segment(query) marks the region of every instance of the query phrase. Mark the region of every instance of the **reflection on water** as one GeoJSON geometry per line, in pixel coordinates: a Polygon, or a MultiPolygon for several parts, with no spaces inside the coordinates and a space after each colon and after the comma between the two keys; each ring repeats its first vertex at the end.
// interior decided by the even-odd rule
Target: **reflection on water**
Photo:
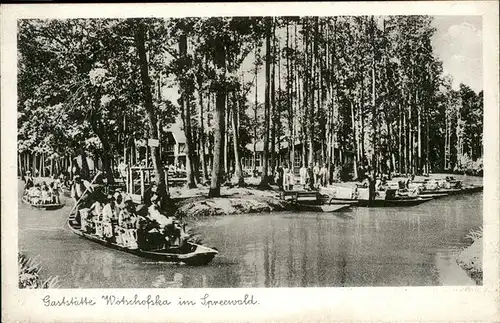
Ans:
{"type": "Polygon", "coordinates": [[[62,288],[129,288],[152,287],[158,288],[181,287],[302,287],[321,286],[379,286],[464,285],[473,283],[455,263],[456,254],[468,242],[463,238],[469,230],[482,224],[482,193],[464,196],[449,197],[408,208],[354,208],[343,215],[287,212],[263,215],[222,217],[203,220],[197,227],[208,246],[216,246],[221,252],[210,265],[203,267],[193,267],[149,261],[142,258],[105,248],[60,229],[67,212],[66,208],[43,215],[44,221],[38,222],[40,214],[20,204],[20,248],[30,255],[39,255],[45,271],[51,275],[59,275],[62,288]],[[21,229],[28,226],[34,229],[21,229]]]}

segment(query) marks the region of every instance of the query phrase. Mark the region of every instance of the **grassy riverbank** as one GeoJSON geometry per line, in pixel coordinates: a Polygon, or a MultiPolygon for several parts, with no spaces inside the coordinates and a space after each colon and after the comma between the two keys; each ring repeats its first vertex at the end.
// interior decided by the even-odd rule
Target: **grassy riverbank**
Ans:
{"type": "Polygon", "coordinates": [[[461,252],[457,258],[457,262],[460,267],[464,269],[467,273],[478,285],[482,285],[483,277],[483,266],[482,268],[483,260],[482,254],[483,252],[483,235],[482,228],[478,230],[472,230],[466,237],[472,240],[472,244],[461,252]]]}
{"type": "Polygon", "coordinates": [[[257,213],[288,210],[292,209],[291,203],[278,199],[279,191],[272,189],[259,189],[255,178],[247,178],[247,186],[243,187],[235,187],[223,186],[221,189],[221,197],[213,198],[208,197],[209,186],[200,186],[194,189],[188,189],[184,187],[178,188],[171,188],[170,193],[172,198],[175,202],[175,215],[179,217],[189,218],[193,218],[209,216],[257,213]]]}

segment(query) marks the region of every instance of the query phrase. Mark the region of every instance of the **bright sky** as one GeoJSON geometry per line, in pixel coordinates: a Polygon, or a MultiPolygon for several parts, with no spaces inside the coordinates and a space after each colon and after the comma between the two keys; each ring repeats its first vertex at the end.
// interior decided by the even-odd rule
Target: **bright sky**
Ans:
{"type": "Polygon", "coordinates": [[[483,69],[482,16],[437,16],[434,20],[434,25],[437,30],[432,43],[436,54],[443,62],[443,69],[445,74],[450,74],[453,78],[453,86],[456,90],[461,82],[471,87],[476,93],[483,90],[483,69]]]}
{"type": "MultiPolygon", "coordinates": [[[[436,55],[443,63],[443,69],[445,74],[450,74],[453,78],[453,88],[458,89],[460,82],[469,86],[477,93],[483,89],[482,30],[482,20],[481,16],[435,16],[433,22],[436,32],[432,40],[432,44],[436,55]]],[[[245,60],[242,65],[245,83],[254,80],[254,69],[253,64],[254,56],[252,51],[245,60]]],[[[264,68],[262,65],[258,74],[257,83],[258,99],[259,103],[264,102],[265,80],[264,68]]],[[[178,97],[177,89],[169,89],[163,93],[175,103],[178,97]]],[[[255,100],[255,86],[252,87],[248,94],[249,101],[253,103],[255,100]]],[[[286,71],[285,60],[282,60],[282,78],[284,78],[286,71]]],[[[286,34],[283,30],[279,31],[283,36],[281,47],[284,46],[286,34]]],[[[291,27],[290,31],[291,37],[294,31],[291,27]]]]}

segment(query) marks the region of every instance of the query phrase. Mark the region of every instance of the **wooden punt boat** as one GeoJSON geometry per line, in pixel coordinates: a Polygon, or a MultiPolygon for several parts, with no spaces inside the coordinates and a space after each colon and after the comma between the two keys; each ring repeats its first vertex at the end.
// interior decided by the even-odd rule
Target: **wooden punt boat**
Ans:
{"type": "Polygon", "coordinates": [[[391,199],[387,200],[383,199],[376,199],[371,201],[367,200],[358,200],[358,206],[369,207],[402,207],[418,205],[425,202],[432,200],[434,198],[430,198],[426,197],[424,198],[420,197],[415,198],[391,199]]]}
{"type": "Polygon", "coordinates": [[[22,196],[22,202],[25,204],[30,205],[30,206],[38,209],[49,210],[56,210],[61,208],[65,205],[64,203],[54,204],[34,204],[30,202],[27,196],[22,196]]]}
{"type": "Polygon", "coordinates": [[[483,186],[481,185],[470,185],[462,188],[462,193],[472,193],[479,192],[483,191],[483,186]]]}
{"type": "Polygon", "coordinates": [[[422,190],[419,194],[420,196],[425,197],[434,195],[439,194],[456,195],[461,194],[465,194],[470,193],[479,192],[483,190],[483,186],[481,185],[469,185],[471,186],[467,186],[460,188],[447,189],[427,190],[422,190]]]}
{"type": "Polygon", "coordinates": [[[319,205],[302,203],[298,203],[297,206],[298,210],[303,211],[324,212],[330,213],[333,212],[338,212],[346,209],[350,207],[351,205],[352,204],[347,204],[325,205],[319,205]]]}
{"type": "Polygon", "coordinates": [[[138,256],[154,260],[175,263],[183,263],[192,266],[200,266],[208,264],[218,253],[216,249],[189,242],[188,242],[182,247],[175,247],[164,249],[150,250],[136,249],[132,249],[110,242],[95,235],[83,232],[80,230],[80,226],[71,215],[67,222],[70,230],[77,235],[104,246],[129,253],[138,256]]]}
{"type": "Polygon", "coordinates": [[[339,205],[348,204],[353,206],[357,204],[358,202],[359,201],[355,199],[339,198],[335,197],[331,197],[327,195],[321,195],[319,199],[323,204],[328,205],[339,205]]]}
{"type": "Polygon", "coordinates": [[[430,193],[432,194],[419,195],[422,197],[427,198],[431,198],[435,199],[445,197],[450,195],[446,193],[430,193]]]}

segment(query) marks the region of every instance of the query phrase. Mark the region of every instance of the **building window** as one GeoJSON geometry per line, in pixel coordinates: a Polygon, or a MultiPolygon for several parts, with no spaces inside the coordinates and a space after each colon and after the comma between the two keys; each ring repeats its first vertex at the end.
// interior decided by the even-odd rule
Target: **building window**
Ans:
{"type": "Polygon", "coordinates": [[[260,153],[256,153],[256,163],[255,167],[260,167],[261,165],[261,157],[260,153]]]}
{"type": "Polygon", "coordinates": [[[294,160],[294,165],[295,167],[299,167],[299,169],[302,165],[302,160],[301,155],[297,153],[296,155],[295,153],[294,160]]]}

